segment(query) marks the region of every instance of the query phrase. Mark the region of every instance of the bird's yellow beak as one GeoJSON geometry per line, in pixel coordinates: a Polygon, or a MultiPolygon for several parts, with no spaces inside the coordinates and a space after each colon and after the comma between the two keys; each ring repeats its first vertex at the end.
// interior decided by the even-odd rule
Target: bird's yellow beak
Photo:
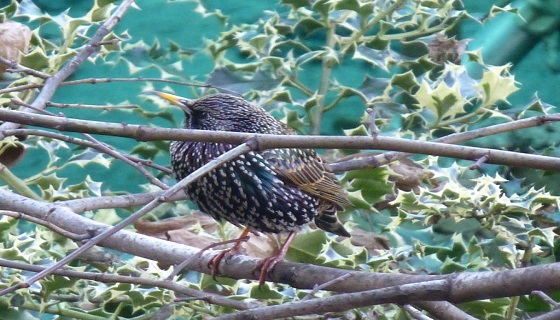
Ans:
{"type": "Polygon", "coordinates": [[[183,106],[184,104],[180,102],[182,102],[189,101],[190,100],[179,96],[163,92],[157,91],[145,91],[142,93],[146,94],[155,95],[178,106],[183,106]]]}
{"type": "Polygon", "coordinates": [[[191,113],[190,107],[192,104],[193,100],[189,99],[179,96],[163,92],[149,90],[151,91],[145,91],[143,92],[144,94],[155,95],[177,106],[178,106],[184,111],[189,114],[191,113]]]}

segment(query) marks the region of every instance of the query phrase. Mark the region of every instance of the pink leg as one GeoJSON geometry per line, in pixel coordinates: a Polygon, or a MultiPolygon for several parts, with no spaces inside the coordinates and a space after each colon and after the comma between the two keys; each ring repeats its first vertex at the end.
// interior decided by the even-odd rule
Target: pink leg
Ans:
{"type": "MultiPolygon", "coordinates": [[[[219,273],[219,265],[221,261],[225,256],[227,254],[233,254],[239,251],[242,243],[248,240],[248,235],[251,230],[251,227],[246,227],[242,233],[237,239],[220,242],[219,245],[228,243],[235,242],[234,246],[232,248],[226,249],[222,251],[210,259],[208,263],[208,267],[212,270],[212,276],[215,278],[219,273]]],[[[206,250],[210,248],[204,248],[201,252],[206,250]]],[[[212,245],[215,246],[217,245],[212,245]]]]}
{"type": "Polygon", "coordinates": [[[295,231],[291,231],[277,254],[271,256],[264,259],[256,266],[255,271],[260,270],[259,287],[263,285],[266,280],[268,273],[272,271],[277,262],[283,260],[294,237],[295,237],[296,233],[295,231]]]}

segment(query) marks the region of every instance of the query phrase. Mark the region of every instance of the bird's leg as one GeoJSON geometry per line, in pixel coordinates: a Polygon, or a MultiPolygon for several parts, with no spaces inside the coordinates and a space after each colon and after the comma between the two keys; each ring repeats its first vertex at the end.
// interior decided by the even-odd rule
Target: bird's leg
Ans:
{"type": "MultiPolygon", "coordinates": [[[[201,249],[194,257],[198,257],[202,255],[205,251],[222,245],[231,243],[235,243],[233,247],[229,249],[224,250],[217,255],[211,258],[208,263],[208,267],[212,269],[212,274],[214,278],[218,273],[218,267],[220,260],[224,257],[227,252],[234,252],[238,251],[240,247],[242,242],[246,242],[249,238],[248,234],[251,228],[247,227],[240,236],[236,239],[229,240],[213,243],[201,249]]],[[[187,259],[180,264],[175,267],[173,271],[165,280],[171,280],[187,267],[192,261],[192,259],[187,259]]]]}
{"type": "Polygon", "coordinates": [[[295,231],[291,231],[281,247],[278,253],[264,259],[258,263],[254,270],[260,270],[259,283],[259,288],[263,285],[266,280],[268,273],[272,271],[274,267],[279,261],[283,260],[293,239],[297,233],[295,231]]]}
{"type": "MultiPolygon", "coordinates": [[[[222,250],[221,252],[214,256],[209,260],[208,265],[212,272],[212,276],[215,278],[219,273],[219,264],[226,254],[230,253],[230,254],[238,252],[241,247],[241,243],[246,242],[249,238],[248,234],[251,230],[251,227],[246,227],[239,237],[237,239],[220,242],[211,246],[215,248],[215,246],[229,243],[234,242],[234,244],[232,248],[222,250]]],[[[202,251],[209,249],[209,247],[202,249],[202,251]]]]}

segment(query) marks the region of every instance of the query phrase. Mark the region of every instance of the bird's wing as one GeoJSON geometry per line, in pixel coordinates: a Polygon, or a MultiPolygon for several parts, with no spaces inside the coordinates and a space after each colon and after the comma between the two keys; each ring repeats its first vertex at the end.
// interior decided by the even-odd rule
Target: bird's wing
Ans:
{"type": "Polygon", "coordinates": [[[267,158],[273,164],[273,169],[282,180],[295,185],[307,193],[318,197],[334,204],[339,208],[343,208],[349,204],[346,195],[339,185],[338,181],[334,175],[326,171],[322,159],[313,150],[295,149],[276,149],[271,151],[267,158]]]}

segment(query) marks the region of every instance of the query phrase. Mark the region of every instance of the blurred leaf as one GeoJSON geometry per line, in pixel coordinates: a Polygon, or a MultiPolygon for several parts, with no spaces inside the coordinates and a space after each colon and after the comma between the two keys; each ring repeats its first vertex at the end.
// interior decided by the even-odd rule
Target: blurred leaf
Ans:
{"type": "Polygon", "coordinates": [[[234,72],[227,68],[217,68],[209,76],[207,80],[207,84],[222,88],[225,88],[241,94],[253,90],[269,90],[280,84],[281,80],[271,77],[271,75],[261,71],[257,71],[251,76],[245,76],[238,72],[234,72]]]}

